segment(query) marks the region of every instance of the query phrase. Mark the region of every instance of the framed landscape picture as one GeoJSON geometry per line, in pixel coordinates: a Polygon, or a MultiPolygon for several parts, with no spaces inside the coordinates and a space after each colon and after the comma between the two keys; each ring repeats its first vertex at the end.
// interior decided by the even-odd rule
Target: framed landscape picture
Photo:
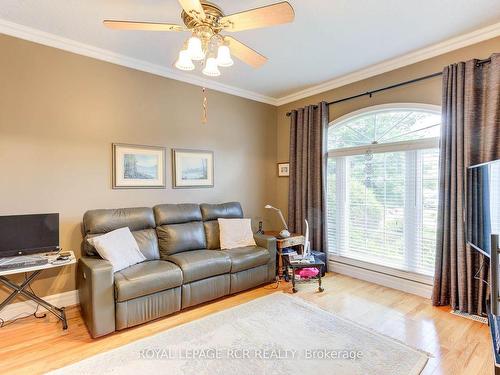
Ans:
{"type": "Polygon", "coordinates": [[[142,188],[166,188],[165,169],[165,162],[166,152],[164,147],[122,144],[112,144],[113,166],[113,189],[142,188]]]}
{"type": "Polygon", "coordinates": [[[173,188],[187,188],[210,187],[214,187],[214,153],[210,151],[178,149],[173,149],[172,152],[173,174],[173,188]]]}

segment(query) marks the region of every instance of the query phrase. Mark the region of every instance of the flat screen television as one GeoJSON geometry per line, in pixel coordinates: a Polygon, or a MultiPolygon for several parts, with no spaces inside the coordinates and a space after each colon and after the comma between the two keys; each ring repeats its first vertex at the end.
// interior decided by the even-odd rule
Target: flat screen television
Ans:
{"type": "Polygon", "coordinates": [[[468,168],[467,173],[467,210],[466,220],[467,242],[474,248],[489,257],[491,256],[491,234],[500,235],[500,160],[474,166],[468,168]]]}
{"type": "Polygon", "coordinates": [[[0,216],[0,257],[7,257],[47,252],[55,250],[59,248],[59,213],[49,213],[47,214],[36,214],[22,215],[0,216]]]}

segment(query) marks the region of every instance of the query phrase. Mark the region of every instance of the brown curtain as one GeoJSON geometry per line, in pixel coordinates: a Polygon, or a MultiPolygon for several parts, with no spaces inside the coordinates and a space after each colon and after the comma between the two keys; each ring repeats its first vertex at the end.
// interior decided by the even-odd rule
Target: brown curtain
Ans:
{"type": "Polygon", "coordinates": [[[450,305],[455,309],[472,314],[480,314],[485,313],[486,285],[482,280],[486,280],[488,267],[487,260],[477,252],[466,245],[465,230],[465,196],[474,192],[466,192],[466,168],[472,165],[500,158],[499,140],[500,58],[499,53],[491,56],[491,63],[479,64],[477,60],[462,62],[445,67],[443,72],[442,122],[440,153],[440,168],[437,249],[433,296],[433,305],[450,305]]]}
{"type": "Polygon", "coordinates": [[[474,165],[498,159],[500,159],[500,53],[496,53],[491,56],[491,63],[478,64],[476,60],[468,61],[466,65],[465,88],[465,121],[467,132],[467,137],[466,141],[470,147],[469,154],[468,166],[474,165]]]}
{"type": "Polygon", "coordinates": [[[328,124],[328,107],[325,101],[316,106],[309,106],[295,110],[291,112],[290,142],[290,167],[288,213],[288,224],[291,232],[304,233],[305,229],[304,219],[308,219],[310,234],[311,250],[327,252],[326,221],[326,132],[328,124]]]}

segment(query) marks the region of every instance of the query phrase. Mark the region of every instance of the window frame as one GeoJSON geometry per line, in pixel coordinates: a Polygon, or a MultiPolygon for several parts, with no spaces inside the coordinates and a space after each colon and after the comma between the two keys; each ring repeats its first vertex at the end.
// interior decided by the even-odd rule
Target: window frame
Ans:
{"type": "Polygon", "coordinates": [[[406,110],[410,111],[421,110],[441,115],[441,106],[437,105],[422,103],[389,103],[371,106],[362,108],[345,114],[339,117],[332,121],[328,125],[328,129],[332,126],[338,125],[348,120],[352,120],[363,115],[367,113],[374,113],[387,112],[395,110],[406,110]]]}
{"type": "MultiPolygon", "coordinates": [[[[394,151],[408,151],[415,150],[439,148],[439,137],[429,138],[414,140],[356,146],[337,149],[328,149],[326,154],[327,160],[331,158],[358,155],[368,152],[375,153],[382,153],[394,151]]],[[[372,271],[428,285],[433,285],[433,277],[413,272],[342,256],[328,251],[328,259],[334,262],[372,271]]],[[[441,115],[441,106],[422,103],[388,103],[363,108],[346,114],[332,121],[328,125],[327,132],[334,126],[340,126],[345,122],[354,120],[358,117],[368,114],[373,114],[398,110],[418,111],[422,111],[441,115]]],[[[343,186],[340,191],[346,190],[343,186]]],[[[341,182],[337,179],[337,185],[341,182]]],[[[337,189],[339,192],[339,185],[337,189]]]]}

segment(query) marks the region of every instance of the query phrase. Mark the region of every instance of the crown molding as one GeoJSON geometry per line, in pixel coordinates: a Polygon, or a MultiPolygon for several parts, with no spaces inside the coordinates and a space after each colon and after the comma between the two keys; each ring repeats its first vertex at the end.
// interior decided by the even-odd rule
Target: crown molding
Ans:
{"type": "Polygon", "coordinates": [[[380,63],[368,67],[336,78],[277,99],[277,106],[283,105],[324,92],[384,73],[409,65],[455,50],[493,38],[500,35],[500,22],[494,24],[447,40],[380,63]]]}
{"type": "Polygon", "coordinates": [[[86,44],[19,24],[0,19],[0,33],[74,53],[145,72],[222,92],[275,106],[280,106],[352,83],[394,70],[406,66],[458,49],[496,37],[500,35],[500,22],[403,55],[336,78],[282,97],[276,98],[221,83],[164,66],[147,62],[86,44]]]}
{"type": "Polygon", "coordinates": [[[277,102],[276,98],[271,97],[214,81],[168,67],[147,62],[146,61],[133,58],[104,49],[99,48],[67,38],[45,32],[23,25],[0,19],[0,33],[55,48],[130,68],[137,70],[203,87],[233,95],[276,106],[277,102]]]}

